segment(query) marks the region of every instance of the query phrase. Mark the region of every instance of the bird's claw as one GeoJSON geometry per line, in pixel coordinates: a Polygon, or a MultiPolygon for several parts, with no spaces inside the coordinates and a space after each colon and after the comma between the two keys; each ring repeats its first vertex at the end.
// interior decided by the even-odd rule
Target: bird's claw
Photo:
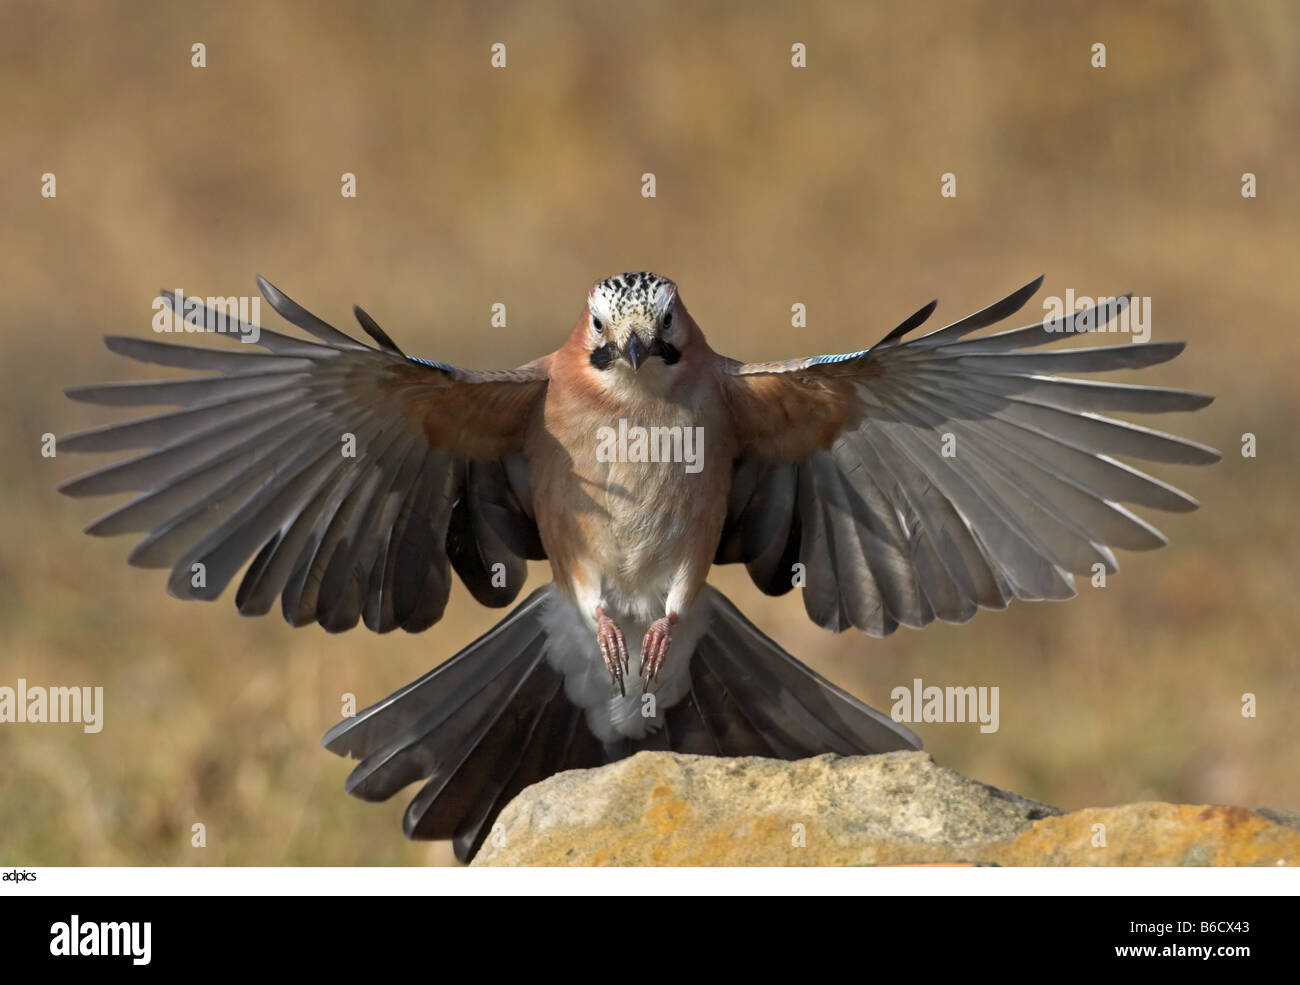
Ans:
{"type": "Polygon", "coordinates": [[[672,636],[672,626],[679,620],[671,614],[653,621],[644,637],[641,649],[641,661],[639,672],[643,680],[643,693],[649,690],[650,684],[657,681],[670,645],[672,636]]]}
{"type": "Polygon", "coordinates": [[[597,612],[597,640],[606,667],[610,675],[612,683],[617,685],[622,696],[626,695],[624,678],[629,666],[629,659],[625,637],[621,629],[605,612],[602,607],[597,612]]]}

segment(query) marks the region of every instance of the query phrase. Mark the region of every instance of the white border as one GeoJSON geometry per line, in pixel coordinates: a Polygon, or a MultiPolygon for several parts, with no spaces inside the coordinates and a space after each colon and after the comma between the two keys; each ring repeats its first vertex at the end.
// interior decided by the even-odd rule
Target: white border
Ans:
{"type": "Polygon", "coordinates": [[[229,896],[274,895],[332,896],[343,895],[719,895],[956,895],[1111,896],[1300,895],[1300,868],[1023,868],[1019,867],[683,868],[91,868],[28,867],[36,881],[1,883],[3,897],[44,896],[229,896]]]}

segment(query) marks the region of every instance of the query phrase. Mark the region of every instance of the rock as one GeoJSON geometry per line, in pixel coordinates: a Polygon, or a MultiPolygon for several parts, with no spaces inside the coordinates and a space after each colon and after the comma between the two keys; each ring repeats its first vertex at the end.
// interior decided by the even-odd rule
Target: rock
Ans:
{"type": "Polygon", "coordinates": [[[1300,863],[1300,813],[1276,810],[1146,803],[1064,812],[978,782],[936,764],[927,752],[905,752],[859,757],[828,755],[792,762],[758,758],[731,759],[645,751],[602,768],[560,773],[523,791],[500,815],[495,831],[473,861],[473,865],[883,865],[945,863],[1020,865],[1286,865],[1300,863]]]}

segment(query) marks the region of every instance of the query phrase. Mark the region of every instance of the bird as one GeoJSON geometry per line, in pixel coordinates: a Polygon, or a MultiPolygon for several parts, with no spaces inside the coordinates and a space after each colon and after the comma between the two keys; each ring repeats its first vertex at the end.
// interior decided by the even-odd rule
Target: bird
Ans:
{"type": "MultiPolygon", "coordinates": [[[[786,759],[920,749],[918,736],[796,660],[707,581],[714,565],[742,564],[760,593],[777,597],[799,588],[809,619],[832,633],[854,628],[874,638],[940,621],[959,624],[1016,600],[1062,600],[1075,594],[1074,575],[1118,570],[1114,549],[1152,550],[1166,539],[1129,506],[1186,513],[1197,500],[1121,459],[1204,466],[1220,458],[1212,447],[1104,415],[1198,410],[1213,397],[1187,390],[1081,379],[1076,374],[1142,369],[1174,359],[1185,344],[1170,341],[1045,348],[1124,313],[1129,295],[992,334],[980,331],[1014,316],[1040,288],[1042,276],[978,312],[916,336],[937,306],[933,300],[861,351],[748,364],[713,351],[671,279],[641,270],[596,281],[564,344],[515,370],[473,370],[406,355],[366,311],[353,308],[368,343],[329,325],[259,276],[261,297],[304,337],[240,322],[235,347],[109,335],[107,349],[128,359],[207,375],[68,388],[71,399],[96,405],[176,408],[62,437],[59,450],[138,453],[61,484],[68,496],[137,495],[86,528],[91,535],[143,534],[128,563],[168,571],[167,591],[182,600],[215,600],[243,570],[233,601],[241,615],[265,615],[276,602],[292,626],[422,632],[443,617],[454,573],[480,605],[503,608],[519,599],[532,561],[548,561],[552,575],[490,630],[425,675],[328,730],[326,749],[356,760],[346,791],[376,802],[420,783],[402,818],[408,838],[451,840],[459,860],[470,860],[519,791],[559,771],[597,767],[644,750],[786,759]]],[[[180,320],[209,327],[215,312],[162,294],[180,320]]]]}

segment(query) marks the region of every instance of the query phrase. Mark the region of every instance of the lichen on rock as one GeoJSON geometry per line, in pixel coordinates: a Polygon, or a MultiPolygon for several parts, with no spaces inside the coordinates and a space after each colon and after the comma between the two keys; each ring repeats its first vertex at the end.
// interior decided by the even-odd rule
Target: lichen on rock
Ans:
{"type": "Polygon", "coordinates": [[[760,758],[731,759],[660,752],[644,752],[601,768],[560,773],[523,791],[500,815],[495,830],[472,863],[476,865],[619,865],[820,866],[958,863],[1014,865],[1288,865],[1300,862],[1300,814],[1276,810],[1146,803],[1068,812],[975,781],[936,764],[927,752],[904,752],[855,757],[827,755],[792,762],[760,758]]]}

